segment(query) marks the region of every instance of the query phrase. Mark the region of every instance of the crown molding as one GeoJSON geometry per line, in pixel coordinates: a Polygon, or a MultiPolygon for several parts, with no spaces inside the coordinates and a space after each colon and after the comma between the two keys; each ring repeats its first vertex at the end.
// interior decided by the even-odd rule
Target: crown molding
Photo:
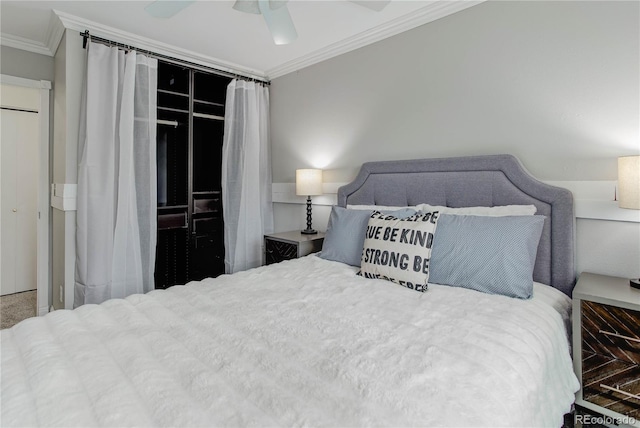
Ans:
{"type": "Polygon", "coordinates": [[[337,56],[401,33],[460,11],[481,3],[487,0],[467,0],[441,1],[435,0],[427,6],[361,33],[308,54],[265,71],[270,79],[276,78],[337,56]]]}
{"type": "Polygon", "coordinates": [[[51,13],[51,17],[49,23],[46,40],[47,40],[46,45],[50,52],[53,57],[56,53],[62,38],[64,34],[65,28],[63,24],[59,18],[55,13],[51,13]]]}
{"type": "Polygon", "coordinates": [[[253,69],[188,50],[154,40],[89,20],[54,10],[55,15],[58,17],[65,29],[74,31],[83,32],[87,30],[93,35],[127,45],[131,45],[135,47],[177,59],[235,74],[239,74],[251,78],[266,79],[266,74],[262,71],[253,69]]]}
{"type": "Polygon", "coordinates": [[[64,33],[65,28],[62,23],[55,14],[52,13],[49,22],[45,38],[45,42],[37,41],[5,33],[1,33],[0,36],[1,44],[7,46],[47,56],[54,56],[64,33]]]}
{"type": "Polygon", "coordinates": [[[53,56],[48,46],[41,42],[5,33],[0,33],[0,45],[6,46],[39,54],[49,56],[53,56]]]}

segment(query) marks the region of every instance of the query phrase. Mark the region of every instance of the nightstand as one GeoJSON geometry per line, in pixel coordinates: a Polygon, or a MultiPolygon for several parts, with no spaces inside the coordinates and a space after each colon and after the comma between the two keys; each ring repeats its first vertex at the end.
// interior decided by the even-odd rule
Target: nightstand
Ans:
{"type": "Polygon", "coordinates": [[[576,395],[576,405],[595,412],[621,424],[640,428],[640,290],[631,288],[627,278],[620,278],[587,273],[582,273],[573,292],[573,355],[575,372],[582,386],[576,395]]]}
{"type": "Polygon", "coordinates": [[[321,250],[325,233],[319,232],[313,235],[309,235],[303,234],[299,231],[289,231],[285,232],[269,234],[264,236],[265,262],[267,265],[304,256],[321,250]]]}

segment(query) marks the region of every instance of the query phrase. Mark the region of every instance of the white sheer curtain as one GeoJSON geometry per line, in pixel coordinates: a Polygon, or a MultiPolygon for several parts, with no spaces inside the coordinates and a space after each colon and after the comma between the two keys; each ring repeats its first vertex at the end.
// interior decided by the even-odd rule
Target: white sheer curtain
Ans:
{"type": "Polygon", "coordinates": [[[269,139],[269,95],[267,87],[257,83],[234,79],[227,88],[222,164],[222,194],[224,219],[225,269],[228,274],[262,265],[262,254],[263,234],[273,232],[272,184],[269,139]]]}
{"type": "Polygon", "coordinates": [[[111,298],[121,298],[131,294],[146,292],[154,288],[157,195],[156,156],[157,60],[132,52],[128,52],[91,42],[88,47],[87,70],[79,149],[78,186],[77,200],[76,271],[74,307],[87,303],[99,303],[111,298]]]}

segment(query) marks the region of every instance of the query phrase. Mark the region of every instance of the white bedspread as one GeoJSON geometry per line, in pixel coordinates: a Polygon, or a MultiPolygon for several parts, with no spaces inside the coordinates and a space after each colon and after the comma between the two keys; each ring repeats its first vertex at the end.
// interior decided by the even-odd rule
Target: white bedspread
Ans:
{"type": "Polygon", "coordinates": [[[553,289],[536,284],[533,300],[525,301],[433,284],[424,295],[388,282],[357,277],[355,268],[312,256],[217,279],[83,307],[73,311],[56,311],[44,317],[29,319],[2,333],[1,426],[364,426],[561,426],[563,414],[569,411],[578,383],[573,373],[562,315],[568,314],[570,299],[553,289]]]}

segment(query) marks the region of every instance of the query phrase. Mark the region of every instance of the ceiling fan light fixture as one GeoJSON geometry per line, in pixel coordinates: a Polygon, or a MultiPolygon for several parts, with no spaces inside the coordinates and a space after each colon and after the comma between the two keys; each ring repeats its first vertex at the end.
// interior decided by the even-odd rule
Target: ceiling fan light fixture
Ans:
{"type": "Polygon", "coordinates": [[[241,12],[249,13],[254,14],[261,14],[258,5],[257,0],[236,0],[232,8],[241,12]]]}
{"type": "MultiPolygon", "coordinates": [[[[257,14],[261,14],[260,6],[258,4],[258,0],[236,0],[233,6],[233,9],[243,12],[248,13],[257,14]]],[[[271,10],[276,10],[286,5],[288,0],[267,0],[268,6],[271,10]]]]}

